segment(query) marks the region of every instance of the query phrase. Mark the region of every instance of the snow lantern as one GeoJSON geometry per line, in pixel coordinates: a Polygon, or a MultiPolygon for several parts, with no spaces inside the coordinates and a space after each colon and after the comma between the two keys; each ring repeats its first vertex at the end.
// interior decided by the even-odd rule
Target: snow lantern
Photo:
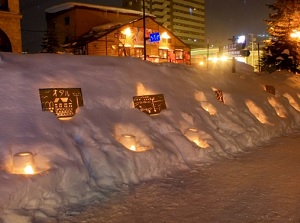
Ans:
{"type": "Polygon", "coordinates": [[[197,129],[193,128],[190,128],[186,130],[184,134],[189,140],[197,144],[198,146],[199,144],[199,133],[197,129]]]}
{"type": "Polygon", "coordinates": [[[124,134],[123,136],[122,134],[119,140],[120,143],[128,149],[134,151],[136,151],[136,137],[132,135],[124,134]]]}
{"type": "Polygon", "coordinates": [[[203,109],[207,111],[210,115],[216,115],[217,113],[216,109],[212,104],[207,101],[202,101],[200,102],[203,109]]]}
{"type": "Polygon", "coordinates": [[[34,174],[35,172],[35,167],[33,154],[30,152],[19,152],[21,153],[14,154],[13,157],[13,173],[18,174],[34,174]]]}

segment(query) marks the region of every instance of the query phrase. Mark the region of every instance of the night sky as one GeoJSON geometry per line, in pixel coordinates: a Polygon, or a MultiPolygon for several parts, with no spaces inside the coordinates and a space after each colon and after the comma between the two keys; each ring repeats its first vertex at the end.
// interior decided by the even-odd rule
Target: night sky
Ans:
{"type": "Polygon", "coordinates": [[[228,39],[233,36],[255,34],[267,34],[266,27],[264,20],[268,19],[268,16],[272,11],[265,5],[274,3],[275,0],[206,0],[206,35],[209,39],[211,44],[219,46],[228,43],[228,39]]]}
{"type": "MultiPolygon", "coordinates": [[[[228,43],[228,39],[238,35],[247,35],[252,33],[257,34],[267,34],[264,20],[268,19],[268,15],[270,11],[266,5],[267,4],[271,4],[276,0],[206,0],[206,35],[212,45],[218,46],[223,45],[228,43]]],[[[23,51],[29,50],[30,53],[39,51],[43,35],[46,29],[45,13],[45,9],[54,5],[66,2],[70,2],[70,0],[53,0],[49,1],[41,0],[20,0],[21,13],[23,14],[22,25],[23,51]]],[[[122,5],[122,0],[76,0],[80,2],[110,6],[121,7],[122,5]]]]}

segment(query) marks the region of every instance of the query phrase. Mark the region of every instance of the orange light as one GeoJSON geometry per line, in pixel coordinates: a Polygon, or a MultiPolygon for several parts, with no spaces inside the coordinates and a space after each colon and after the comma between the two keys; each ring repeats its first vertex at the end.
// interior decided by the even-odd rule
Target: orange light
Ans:
{"type": "Polygon", "coordinates": [[[35,172],[35,166],[33,156],[34,155],[30,152],[22,152],[15,154],[13,157],[13,173],[18,174],[34,174],[35,172]]]}
{"type": "Polygon", "coordinates": [[[166,33],[168,32],[164,32],[161,34],[161,38],[168,39],[171,37],[166,33]]]}
{"type": "Polygon", "coordinates": [[[136,151],[136,137],[132,135],[129,135],[125,134],[121,136],[119,142],[128,149],[134,151],[136,151]]]}
{"type": "Polygon", "coordinates": [[[127,36],[125,37],[130,37],[131,35],[131,29],[129,27],[127,28],[126,29],[121,32],[127,36]]]}
{"type": "Polygon", "coordinates": [[[27,165],[24,169],[24,173],[27,174],[34,174],[34,170],[32,166],[31,165],[27,165]]]}

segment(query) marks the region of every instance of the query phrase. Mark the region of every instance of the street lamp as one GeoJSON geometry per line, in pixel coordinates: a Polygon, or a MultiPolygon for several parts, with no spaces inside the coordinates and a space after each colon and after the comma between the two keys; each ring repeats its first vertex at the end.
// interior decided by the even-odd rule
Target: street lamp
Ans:
{"type": "Polygon", "coordinates": [[[300,31],[294,30],[293,31],[290,35],[290,37],[298,40],[299,38],[300,40],[300,31]]]}

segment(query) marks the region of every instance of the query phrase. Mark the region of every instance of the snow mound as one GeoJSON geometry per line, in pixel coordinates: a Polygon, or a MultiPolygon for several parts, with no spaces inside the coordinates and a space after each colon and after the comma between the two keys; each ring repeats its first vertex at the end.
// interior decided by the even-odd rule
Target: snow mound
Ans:
{"type": "Polygon", "coordinates": [[[300,77],[283,71],[271,74],[256,74],[250,66],[237,62],[236,73],[231,73],[231,63],[213,65],[207,70],[196,67],[174,64],[156,64],[129,57],[121,58],[111,57],[35,54],[18,55],[9,53],[0,53],[0,86],[0,121],[2,125],[0,131],[1,183],[0,192],[2,199],[0,209],[2,222],[33,222],[33,219],[55,219],[59,207],[70,204],[87,203],[97,199],[105,198],[106,194],[121,187],[125,184],[133,184],[156,177],[162,177],[168,172],[178,168],[186,168],[192,165],[202,165],[223,158],[231,158],[237,153],[263,143],[276,136],[290,133],[299,128],[300,77]],[[39,90],[50,88],[81,88],[83,105],[77,109],[77,113],[69,120],[60,120],[51,112],[42,110],[39,90]],[[163,94],[166,106],[158,115],[149,116],[133,106],[133,96],[163,94]],[[23,152],[33,154],[37,174],[29,175],[12,174],[13,156],[23,152]],[[267,85],[275,88],[275,94],[265,89],[267,85]]]}

